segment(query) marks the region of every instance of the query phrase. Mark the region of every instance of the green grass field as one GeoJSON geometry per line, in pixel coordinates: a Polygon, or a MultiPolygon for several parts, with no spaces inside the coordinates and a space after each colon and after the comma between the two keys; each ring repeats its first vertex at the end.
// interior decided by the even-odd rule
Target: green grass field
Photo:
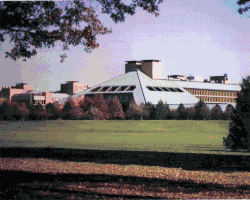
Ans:
{"type": "Polygon", "coordinates": [[[150,121],[146,120],[140,121],[89,121],[61,121],[27,122],[1,122],[0,127],[0,147],[47,147],[70,148],[90,149],[111,150],[153,151],[176,152],[212,153],[223,153],[225,149],[222,144],[223,138],[227,136],[228,132],[229,121],[194,121],[190,120],[184,121],[175,120],[163,121],[150,121]]]}

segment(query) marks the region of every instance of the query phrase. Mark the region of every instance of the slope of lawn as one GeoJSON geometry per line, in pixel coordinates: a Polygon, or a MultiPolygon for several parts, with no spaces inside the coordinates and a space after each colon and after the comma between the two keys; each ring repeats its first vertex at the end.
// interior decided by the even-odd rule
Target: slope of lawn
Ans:
{"type": "Polygon", "coordinates": [[[151,121],[147,120],[137,121],[132,120],[126,121],[85,121],[45,121],[33,122],[29,121],[25,122],[0,122],[0,147],[46,147],[71,148],[88,149],[111,150],[153,151],[176,152],[213,153],[217,152],[224,153],[225,149],[222,144],[223,138],[227,136],[228,132],[229,121],[203,121],[183,120],[151,121]]]}

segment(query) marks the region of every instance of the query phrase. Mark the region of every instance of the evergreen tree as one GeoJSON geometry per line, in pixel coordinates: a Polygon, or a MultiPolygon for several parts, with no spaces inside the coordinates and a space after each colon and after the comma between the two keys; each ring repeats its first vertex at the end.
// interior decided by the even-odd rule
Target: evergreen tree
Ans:
{"type": "Polygon", "coordinates": [[[156,119],[161,120],[169,119],[173,118],[171,116],[171,112],[168,104],[167,103],[163,103],[163,102],[161,99],[156,106],[156,119]]]}
{"type": "Polygon", "coordinates": [[[9,103],[8,104],[5,100],[0,107],[0,119],[3,120],[11,120],[12,118],[12,111],[10,106],[9,103]]]}
{"type": "Polygon", "coordinates": [[[35,105],[34,108],[35,113],[35,117],[37,120],[42,118],[43,120],[43,116],[41,116],[45,114],[41,111],[43,111],[43,106],[39,103],[35,105]]]}
{"type": "Polygon", "coordinates": [[[70,111],[73,109],[71,103],[68,101],[67,101],[64,106],[62,112],[63,110],[64,115],[64,119],[71,119],[71,116],[70,111]]]}
{"type": "Polygon", "coordinates": [[[12,110],[12,114],[14,119],[16,120],[20,120],[22,118],[22,114],[20,110],[17,105],[13,105],[12,110]]]}
{"type": "Polygon", "coordinates": [[[116,95],[112,100],[109,105],[109,111],[111,120],[112,119],[124,119],[125,115],[123,111],[121,103],[120,103],[118,98],[117,97],[116,95]]]}
{"type": "Polygon", "coordinates": [[[61,107],[61,103],[60,105],[58,101],[56,101],[51,104],[54,106],[55,110],[55,119],[61,119],[63,115],[62,108],[61,107]]]}
{"type": "Polygon", "coordinates": [[[46,111],[49,115],[50,113],[49,119],[56,119],[56,110],[53,104],[52,103],[48,103],[46,106],[46,111]]]}
{"type": "Polygon", "coordinates": [[[26,107],[26,104],[24,102],[20,104],[19,103],[18,107],[22,115],[22,119],[23,121],[27,119],[29,120],[29,111],[26,107]]]}
{"type": "Polygon", "coordinates": [[[149,114],[148,119],[151,120],[155,120],[156,118],[156,108],[151,102],[147,102],[145,105],[145,108],[148,112],[148,116],[149,114]]]}
{"type": "Polygon", "coordinates": [[[214,106],[211,110],[211,116],[213,120],[222,120],[223,114],[223,112],[221,108],[217,103],[216,106],[214,106]]]}
{"type": "Polygon", "coordinates": [[[25,107],[28,109],[29,113],[27,116],[27,117],[29,120],[33,120],[37,118],[36,117],[35,109],[34,105],[29,102],[25,102],[26,107],[25,105],[25,107]]]}
{"type": "Polygon", "coordinates": [[[200,99],[198,103],[195,106],[195,119],[198,120],[209,119],[211,114],[210,110],[205,103],[205,102],[200,99]]]}
{"type": "Polygon", "coordinates": [[[186,108],[187,115],[187,119],[190,120],[194,120],[195,118],[195,107],[188,107],[190,108],[186,108]]]}
{"type": "Polygon", "coordinates": [[[178,118],[179,120],[183,120],[187,119],[188,115],[187,111],[186,110],[186,109],[182,103],[181,103],[178,108],[177,110],[178,114],[178,118]]]}
{"type": "Polygon", "coordinates": [[[234,107],[230,104],[228,104],[224,113],[225,120],[230,120],[234,112],[234,107]]]}
{"type": "Polygon", "coordinates": [[[231,122],[230,121],[229,132],[227,138],[223,137],[223,143],[226,148],[233,150],[242,149],[250,151],[250,76],[246,77],[248,78],[243,78],[243,80],[241,84],[241,91],[237,93],[236,104],[236,108],[234,111],[231,122]]]}

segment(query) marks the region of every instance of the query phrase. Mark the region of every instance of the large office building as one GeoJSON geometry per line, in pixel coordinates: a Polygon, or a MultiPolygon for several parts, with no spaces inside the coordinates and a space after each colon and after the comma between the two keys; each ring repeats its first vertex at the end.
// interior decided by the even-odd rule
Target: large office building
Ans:
{"type": "MultiPolygon", "coordinates": [[[[210,76],[210,80],[203,80],[198,76],[170,75],[169,75],[167,79],[163,79],[162,74],[162,65],[160,60],[143,60],[141,61],[127,61],[125,65],[125,74],[82,91],[76,93],[71,97],[74,99],[83,96],[91,96],[97,94],[102,94],[107,103],[115,97],[116,95],[122,104],[124,111],[128,108],[130,102],[134,100],[137,104],[149,102],[156,104],[161,100],[168,103],[171,108],[177,108],[182,103],[186,107],[194,106],[201,98],[210,108],[216,104],[219,104],[224,111],[228,104],[236,105],[236,95],[241,89],[239,85],[231,85],[228,80],[227,73],[222,76],[210,76]]],[[[68,99],[66,98],[58,102],[62,104],[68,99]]]]}

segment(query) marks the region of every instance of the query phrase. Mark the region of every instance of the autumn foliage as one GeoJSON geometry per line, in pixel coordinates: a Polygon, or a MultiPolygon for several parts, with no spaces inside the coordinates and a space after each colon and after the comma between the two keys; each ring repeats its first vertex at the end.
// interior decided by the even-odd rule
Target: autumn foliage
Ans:
{"type": "Polygon", "coordinates": [[[75,98],[69,97],[62,105],[57,102],[47,104],[45,109],[39,104],[35,106],[28,103],[18,103],[6,101],[0,107],[0,120],[42,120],[46,119],[51,120],[61,119],[70,120],[77,120],[81,119],[92,120],[113,120],[117,119],[140,120],[168,120],[172,119],[177,120],[230,120],[233,115],[234,109],[232,105],[227,106],[224,113],[219,105],[217,105],[210,110],[204,102],[200,101],[193,107],[185,107],[182,103],[178,107],[171,110],[167,102],[159,101],[158,104],[154,105],[150,102],[144,103],[137,105],[135,101],[130,102],[129,107],[124,113],[123,107],[116,96],[111,100],[105,100],[102,94],[98,94],[96,95],[86,96],[82,95],[75,98]]]}

